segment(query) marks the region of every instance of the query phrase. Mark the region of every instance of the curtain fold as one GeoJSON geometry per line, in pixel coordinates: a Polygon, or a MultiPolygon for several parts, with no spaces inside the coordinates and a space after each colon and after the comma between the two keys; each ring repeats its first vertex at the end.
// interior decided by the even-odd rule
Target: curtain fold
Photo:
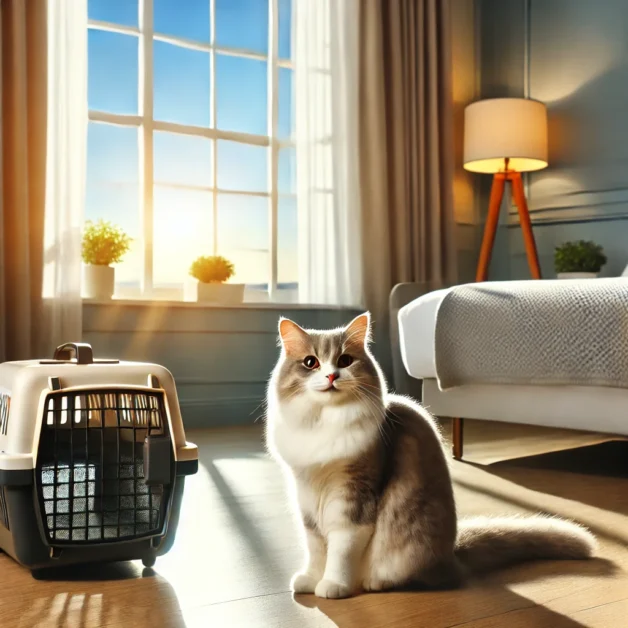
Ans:
{"type": "Polygon", "coordinates": [[[298,212],[298,263],[299,297],[300,302],[353,306],[363,302],[361,254],[359,165],[357,157],[359,127],[356,112],[358,108],[359,36],[356,26],[359,14],[359,0],[294,0],[295,128],[298,212]]]}
{"type": "Polygon", "coordinates": [[[455,227],[453,209],[453,105],[451,87],[449,0],[377,0],[360,4],[360,147],[359,151],[361,192],[362,260],[364,276],[369,278],[364,284],[365,303],[380,321],[387,319],[389,292],[395,284],[403,282],[428,282],[433,285],[444,285],[456,282],[455,227]]]}
{"type": "Polygon", "coordinates": [[[87,90],[87,0],[48,0],[48,89],[50,96],[47,109],[47,152],[44,253],[44,300],[47,349],[48,353],[61,343],[80,340],[82,336],[81,265],[81,229],[83,221],[85,200],[87,123],[88,119],[87,90]]]}
{"type": "Polygon", "coordinates": [[[65,341],[80,340],[82,333],[80,286],[81,275],[80,236],[84,204],[87,107],[87,0],[0,0],[2,123],[0,145],[2,184],[0,202],[0,361],[49,357],[55,347],[65,341]]]}
{"type": "Polygon", "coordinates": [[[42,348],[45,335],[41,325],[43,318],[42,282],[46,163],[46,0],[2,0],[0,4],[1,44],[2,135],[1,139],[2,185],[0,203],[1,226],[0,237],[0,361],[34,358],[42,348]]]}
{"type": "Polygon", "coordinates": [[[426,282],[436,285],[456,282],[455,229],[453,211],[453,108],[451,88],[449,0],[295,0],[295,95],[297,178],[299,225],[299,286],[301,302],[368,307],[382,328],[387,326],[389,293],[397,282],[426,282]]]}

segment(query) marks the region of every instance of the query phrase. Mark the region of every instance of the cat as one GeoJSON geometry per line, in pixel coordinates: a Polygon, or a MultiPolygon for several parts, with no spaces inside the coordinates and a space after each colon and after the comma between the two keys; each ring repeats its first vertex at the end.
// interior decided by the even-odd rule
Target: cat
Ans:
{"type": "Polygon", "coordinates": [[[407,588],[452,588],[461,586],[469,576],[530,559],[588,559],[595,553],[595,536],[576,523],[549,516],[478,518],[458,521],[448,459],[438,427],[427,410],[411,399],[388,393],[382,372],[370,350],[371,323],[368,312],[355,318],[345,327],[329,331],[306,330],[284,317],[278,325],[281,354],[269,381],[267,395],[266,442],[269,452],[282,464],[291,479],[303,526],[306,563],[290,584],[294,593],[311,593],[324,598],[345,598],[358,593],[407,588]]]}

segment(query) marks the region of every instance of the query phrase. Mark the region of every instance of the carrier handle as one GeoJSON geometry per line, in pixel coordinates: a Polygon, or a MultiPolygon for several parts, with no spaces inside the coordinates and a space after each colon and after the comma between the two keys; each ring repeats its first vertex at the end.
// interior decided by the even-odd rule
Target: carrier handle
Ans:
{"type": "Polygon", "coordinates": [[[53,359],[62,361],[72,359],[71,357],[72,353],[76,359],[77,364],[81,365],[94,364],[93,353],[91,345],[87,343],[79,343],[69,342],[57,347],[54,353],[53,359]]]}

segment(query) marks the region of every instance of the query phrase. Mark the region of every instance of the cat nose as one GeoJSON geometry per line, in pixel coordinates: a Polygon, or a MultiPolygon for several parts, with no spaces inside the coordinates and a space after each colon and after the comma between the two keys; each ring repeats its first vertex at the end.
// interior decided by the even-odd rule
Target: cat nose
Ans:
{"type": "Polygon", "coordinates": [[[328,374],[327,377],[331,385],[339,376],[339,374],[335,372],[328,374]]]}

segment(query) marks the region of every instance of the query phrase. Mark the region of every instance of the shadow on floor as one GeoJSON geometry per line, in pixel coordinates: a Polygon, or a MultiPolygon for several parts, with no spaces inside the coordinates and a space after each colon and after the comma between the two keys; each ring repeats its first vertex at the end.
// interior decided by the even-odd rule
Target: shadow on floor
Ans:
{"type": "Polygon", "coordinates": [[[506,468],[511,466],[580,473],[596,476],[628,478],[628,441],[619,440],[605,442],[571,449],[552,452],[544,454],[523,457],[491,464],[487,468],[492,469],[506,468]]]}
{"type": "Polygon", "coordinates": [[[151,569],[144,569],[136,563],[120,563],[71,566],[45,571],[35,586],[40,586],[41,593],[25,611],[20,611],[19,626],[74,626],[82,628],[90,628],[94,626],[150,625],[162,627],[181,628],[186,626],[175,590],[167,580],[151,569]]]}
{"type": "Polygon", "coordinates": [[[532,490],[587,504],[605,510],[628,515],[628,441],[611,441],[598,444],[567,450],[509,460],[488,465],[473,465],[501,478],[532,490]]]}
{"type": "Polygon", "coordinates": [[[317,609],[329,618],[339,628],[382,628],[394,625],[428,626],[432,628],[445,628],[469,626],[550,626],[554,628],[580,628],[586,625],[549,609],[511,591],[500,587],[471,586],[460,591],[448,592],[385,593],[367,595],[345,600],[324,600],[311,595],[298,595],[293,598],[296,603],[307,608],[317,609]]]}
{"type": "Polygon", "coordinates": [[[607,559],[597,557],[591,560],[576,561],[566,560],[557,561],[553,560],[541,560],[518,564],[507,568],[499,569],[477,581],[488,585],[497,586],[509,585],[539,581],[545,581],[558,576],[576,578],[580,577],[587,578],[611,578],[622,571],[615,563],[607,559]]]}
{"type": "Polygon", "coordinates": [[[117,562],[115,563],[91,564],[59,567],[40,570],[34,575],[37,580],[60,582],[84,581],[96,582],[134,579],[143,576],[150,577],[154,575],[153,569],[143,569],[131,562],[117,562]]]}

